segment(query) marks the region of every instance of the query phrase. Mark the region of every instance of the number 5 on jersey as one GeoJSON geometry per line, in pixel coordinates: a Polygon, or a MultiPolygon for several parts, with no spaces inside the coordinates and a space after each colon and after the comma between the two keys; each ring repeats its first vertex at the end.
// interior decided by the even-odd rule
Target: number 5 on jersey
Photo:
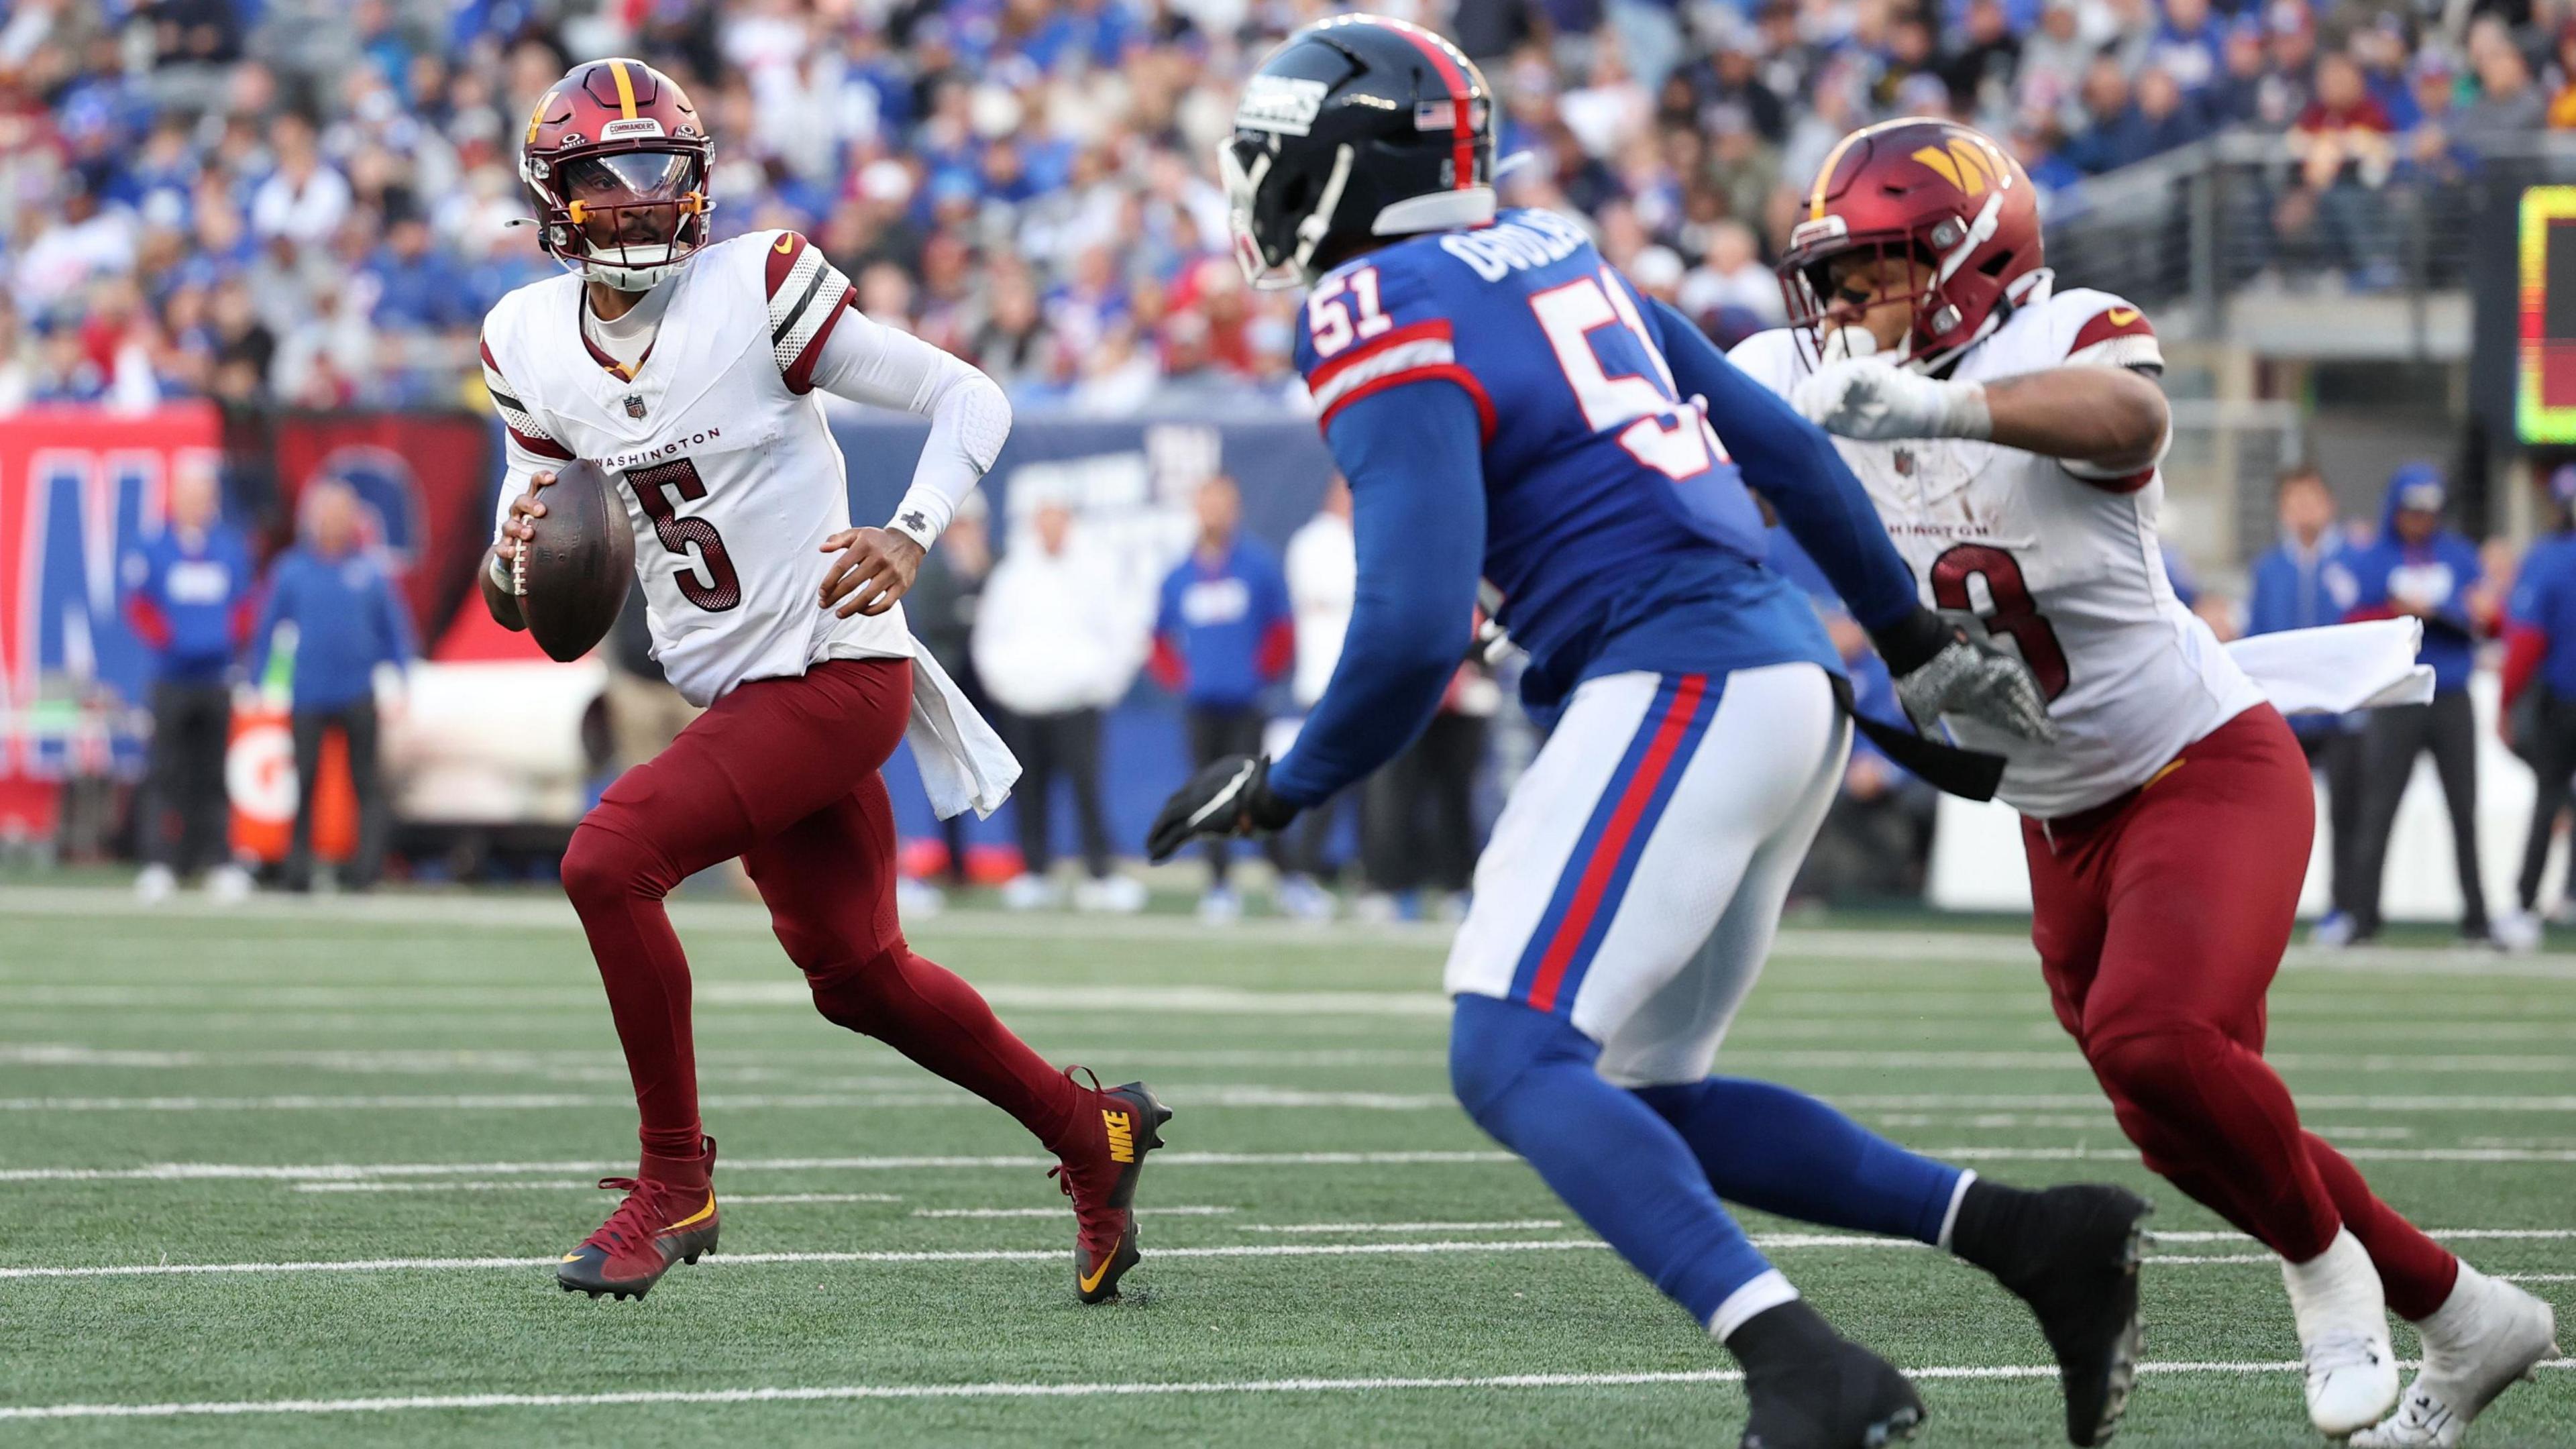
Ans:
{"type": "Polygon", "coordinates": [[[704,499],[708,491],[692,460],[683,458],[625,472],[624,478],[653,525],[664,550],[683,559],[685,565],[673,572],[679,589],[688,602],[708,612],[723,612],[739,606],[742,596],[739,579],[717,527],[702,517],[681,517],[665,488],[675,490],[683,502],[704,499]]]}
{"type": "Polygon", "coordinates": [[[1727,455],[1703,415],[1680,402],[1668,365],[1623,285],[1606,266],[1597,277],[1585,277],[1532,295],[1529,301],[1589,424],[1597,432],[1618,430],[1618,442],[1642,463],[1679,482],[1699,475],[1727,455]],[[1628,351],[1631,335],[1651,372],[1610,372],[1609,363],[1628,351]],[[1625,328],[1605,339],[1594,335],[1615,326],[1625,328]]]}

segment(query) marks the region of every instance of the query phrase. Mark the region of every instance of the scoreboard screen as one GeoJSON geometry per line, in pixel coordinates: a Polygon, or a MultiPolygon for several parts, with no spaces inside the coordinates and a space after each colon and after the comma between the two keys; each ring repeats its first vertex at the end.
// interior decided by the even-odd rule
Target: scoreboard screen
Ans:
{"type": "Polygon", "coordinates": [[[2526,444],[2576,444],[2576,186],[2546,186],[2527,189],[2521,198],[2519,229],[2519,348],[2516,416],[2518,436],[2526,444]]]}

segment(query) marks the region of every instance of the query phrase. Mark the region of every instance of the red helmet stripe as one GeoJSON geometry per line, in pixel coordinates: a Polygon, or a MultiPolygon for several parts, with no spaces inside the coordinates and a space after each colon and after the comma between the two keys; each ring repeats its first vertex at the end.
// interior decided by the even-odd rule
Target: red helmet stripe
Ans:
{"type": "Polygon", "coordinates": [[[1389,26],[1408,39],[1426,56],[1452,98],[1454,189],[1465,190],[1476,186],[1473,167],[1474,139],[1471,109],[1471,90],[1462,71],[1450,58],[1442,42],[1435,36],[1408,23],[1389,26]]]}

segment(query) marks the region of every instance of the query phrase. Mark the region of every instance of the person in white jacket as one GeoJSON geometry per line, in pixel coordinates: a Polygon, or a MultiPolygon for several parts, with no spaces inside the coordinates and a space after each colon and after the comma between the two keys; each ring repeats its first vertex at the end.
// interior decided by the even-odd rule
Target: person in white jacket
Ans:
{"type": "MultiPolygon", "coordinates": [[[[1292,696],[1300,712],[1310,709],[1321,696],[1338,662],[1356,596],[1356,559],[1348,483],[1337,475],[1329,484],[1317,514],[1291,534],[1283,561],[1294,619],[1295,657],[1291,678],[1292,696]]],[[[1306,919],[1328,919],[1336,909],[1331,895],[1316,882],[1332,874],[1326,858],[1331,836],[1349,801],[1359,798],[1355,791],[1340,795],[1307,812],[1291,851],[1295,873],[1282,880],[1279,903],[1291,914],[1306,919]]]]}
{"type": "Polygon", "coordinates": [[[970,651],[989,696],[1005,713],[1004,730],[1025,771],[1013,796],[1024,872],[1004,887],[1004,902],[1017,910],[1052,905],[1058,897],[1050,881],[1052,806],[1056,782],[1063,779],[1073,794],[1086,877],[1073,896],[1077,907],[1132,912],[1145,903],[1142,882],[1114,874],[1100,791],[1101,722],[1104,709],[1123,695],[1141,664],[1146,644],[1143,629],[1086,606],[1115,571],[1082,542],[1071,511],[1052,499],[1035,510],[1029,531],[993,567],[976,617],[970,651]]]}

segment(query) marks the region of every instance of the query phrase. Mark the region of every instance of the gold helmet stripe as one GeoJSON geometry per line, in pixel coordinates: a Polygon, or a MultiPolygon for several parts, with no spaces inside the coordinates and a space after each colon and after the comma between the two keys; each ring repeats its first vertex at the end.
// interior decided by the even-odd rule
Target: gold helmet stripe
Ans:
{"type": "Polygon", "coordinates": [[[625,60],[611,60],[610,64],[615,81],[622,117],[626,119],[634,119],[638,116],[634,87],[625,60]]]}

